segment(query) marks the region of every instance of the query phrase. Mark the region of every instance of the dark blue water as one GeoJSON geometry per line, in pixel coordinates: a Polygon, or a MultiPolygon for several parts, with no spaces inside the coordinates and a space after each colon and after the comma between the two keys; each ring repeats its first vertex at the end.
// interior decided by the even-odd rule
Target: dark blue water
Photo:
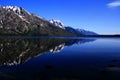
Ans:
{"type": "Polygon", "coordinates": [[[48,37],[50,38],[1,38],[0,41],[0,80],[120,80],[120,38],[85,38],[81,37],[77,38],[62,38],[64,37],[58,38],[52,38],[48,37]]]}

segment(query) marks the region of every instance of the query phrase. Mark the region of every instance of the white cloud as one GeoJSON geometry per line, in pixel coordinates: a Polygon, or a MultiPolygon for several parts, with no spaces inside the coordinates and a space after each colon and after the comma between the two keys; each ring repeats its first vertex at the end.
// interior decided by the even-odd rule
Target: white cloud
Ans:
{"type": "Polygon", "coordinates": [[[107,4],[108,7],[111,8],[120,7],[120,0],[118,0],[107,4]]]}

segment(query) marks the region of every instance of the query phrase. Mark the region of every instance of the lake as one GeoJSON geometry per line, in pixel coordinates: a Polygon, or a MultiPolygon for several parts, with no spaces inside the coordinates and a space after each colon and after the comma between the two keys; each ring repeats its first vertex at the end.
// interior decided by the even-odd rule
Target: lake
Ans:
{"type": "Polygon", "coordinates": [[[69,37],[7,37],[0,37],[0,80],[120,80],[120,38],[102,38],[82,37],[73,37],[75,38],[69,37]]]}

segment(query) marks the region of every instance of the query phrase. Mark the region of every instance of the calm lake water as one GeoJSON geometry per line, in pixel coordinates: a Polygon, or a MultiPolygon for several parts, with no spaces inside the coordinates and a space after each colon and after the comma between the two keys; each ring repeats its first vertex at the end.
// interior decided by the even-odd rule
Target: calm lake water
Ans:
{"type": "Polygon", "coordinates": [[[21,38],[17,37],[17,38],[12,37],[6,38],[1,37],[0,40],[0,80],[120,80],[120,38],[90,38],[84,37],[86,38],[81,37],[75,38],[66,38],[62,37],[58,38],[50,37],[43,37],[41,38],[37,37],[31,38],[27,37],[21,38]]]}

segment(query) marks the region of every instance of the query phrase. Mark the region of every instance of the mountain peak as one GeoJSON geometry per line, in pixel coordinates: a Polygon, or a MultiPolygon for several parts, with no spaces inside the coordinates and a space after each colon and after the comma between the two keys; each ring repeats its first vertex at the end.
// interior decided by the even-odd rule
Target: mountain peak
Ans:
{"type": "Polygon", "coordinates": [[[49,22],[55,25],[56,26],[57,26],[62,29],[65,29],[65,25],[59,20],[56,20],[52,19],[50,20],[49,21],[49,22]]]}

